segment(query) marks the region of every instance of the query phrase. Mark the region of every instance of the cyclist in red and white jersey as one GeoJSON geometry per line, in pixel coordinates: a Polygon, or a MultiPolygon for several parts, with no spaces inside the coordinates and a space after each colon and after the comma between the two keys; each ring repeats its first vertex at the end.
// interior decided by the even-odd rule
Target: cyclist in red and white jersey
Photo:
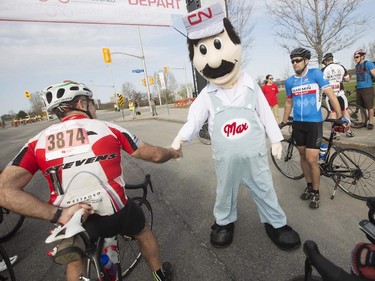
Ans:
{"type": "MultiPolygon", "coordinates": [[[[329,81],[334,93],[338,99],[343,116],[350,120],[350,116],[348,110],[348,101],[344,91],[343,82],[348,82],[350,78],[349,74],[345,68],[342,64],[334,63],[334,58],[332,53],[326,53],[323,57],[322,63],[326,66],[322,70],[324,79],[326,79],[329,81]]],[[[329,110],[331,114],[331,118],[336,118],[336,114],[332,107],[328,97],[326,94],[326,103],[329,110]]],[[[354,137],[355,135],[350,129],[346,133],[346,137],[354,137]]]]}
{"type": "MultiPolygon", "coordinates": [[[[56,114],[61,122],[49,127],[28,141],[18,154],[4,170],[0,180],[0,205],[20,214],[65,225],[77,210],[83,208],[83,226],[93,240],[98,237],[110,237],[121,234],[137,237],[142,252],[156,280],[171,280],[170,264],[166,262],[162,265],[157,242],[152,232],[145,224],[145,218],[141,208],[125,195],[121,150],[137,158],[158,163],[162,163],[182,156],[181,151],[154,146],[143,142],[124,128],[108,122],[96,120],[96,110],[91,90],[83,84],[69,81],[50,86],[41,92],[41,96],[44,101],[47,110],[56,114]],[[42,171],[48,182],[50,191],[50,199],[48,203],[23,190],[38,169],[42,171]]],[[[63,249],[58,247],[54,257],[55,262],[67,265],[67,280],[78,280],[82,267],[82,253],[77,250],[75,239],[63,249]]]]}

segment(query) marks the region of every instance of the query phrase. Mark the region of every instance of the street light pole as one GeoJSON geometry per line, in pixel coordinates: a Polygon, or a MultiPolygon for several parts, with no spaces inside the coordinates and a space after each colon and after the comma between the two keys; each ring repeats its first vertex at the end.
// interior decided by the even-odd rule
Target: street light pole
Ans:
{"type": "Polygon", "coordinates": [[[137,30],[141,52],[141,56],[139,56],[127,53],[121,52],[112,52],[109,54],[120,54],[134,57],[140,59],[141,59],[143,66],[144,70],[145,80],[147,91],[148,105],[149,103],[150,112],[152,112],[152,110],[150,102],[150,88],[147,71],[146,65],[143,48],[140,31],[139,26],[137,26],[137,30]]]}
{"type": "Polygon", "coordinates": [[[190,98],[189,88],[188,87],[188,83],[187,72],[185,63],[184,62],[184,67],[170,67],[170,69],[176,69],[176,70],[180,69],[184,70],[185,74],[186,86],[187,98],[190,98]]]}
{"type": "Polygon", "coordinates": [[[140,47],[141,51],[142,61],[144,69],[145,76],[145,80],[147,91],[148,103],[150,108],[150,112],[152,112],[152,110],[150,100],[150,88],[147,71],[144,54],[143,48],[140,31],[139,26],[137,26],[137,30],[138,34],[140,47]]]}

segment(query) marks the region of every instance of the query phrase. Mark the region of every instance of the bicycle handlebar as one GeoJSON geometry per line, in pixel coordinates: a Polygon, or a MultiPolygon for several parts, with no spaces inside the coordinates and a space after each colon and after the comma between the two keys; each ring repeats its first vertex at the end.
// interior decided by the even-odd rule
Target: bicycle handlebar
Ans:
{"type": "Polygon", "coordinates": [[[138,189],[143,189],[143,197],[145,198],[147,195],[147,187],[150,186],[151,193],[152,192],[154,192],[152,184],[150,177],[151,177],[150,174],[146,174],[145,177],[144,182],[140,184],[127,184],[125,185],[125,189],[131,190],[138,189]]]}
{"type": "MultiPolygon", "coordinates": [[[[330,122],[332,123],[332,127],[338,126],[342,126],[346,123],[343,120],[339,119],[327,119],[322,122],[330,122]]],[[[281,122],[279,125],[280,129],[286,126],[291,126],[293,123],[293,118],[291,117],[289,117],[287,122],[285,123],[281,122]]]]}
{"type": "Polygon", "coordinates": [[[321,276],[324,281],[363,281],[368,280],[348,273],[330,261],[321,254],[316,243],[310,240],[306,240],[304,244],[303,249],[306,256],[312,265],[318,272],[321,276]]]}

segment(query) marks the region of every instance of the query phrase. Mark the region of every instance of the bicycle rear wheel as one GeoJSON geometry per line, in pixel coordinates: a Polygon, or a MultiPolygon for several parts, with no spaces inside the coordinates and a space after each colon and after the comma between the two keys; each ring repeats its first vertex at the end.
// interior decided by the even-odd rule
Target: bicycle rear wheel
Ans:
{"type": "Polygon", "coordinates": [[[302,169],[300,165],[300,158],[298,150],[295,144],[289,140],[281,140],[282,148],[282,154],[281,159],[278,159],[273,156],[271,150],[271,157],[273,162],[278,170],[285,176],[291,179],[296,180],[300,179],[304,177],[302,169]]]}
{"type": "Polygon", "coordinates": [[[14,271],[8,256],[6,252],[2,246],[0,244],[0,262],[2,262],[2,260],[5,264],[7,269],[1,272],[0,273],[0,279],[1,281],[5,280],[10,281],[16,281],[16,279],[14,271]]]}
{"type": "MultiPolygon", "coordinates": [[[[118,235],[118,248],[120,256],[121,267],[122,277],[128,276],[138,263],[141,258],[141,254],[137,239],[130,237],[118,235]]],[[[145,215],[146,221],[146,225],[152,229],[153,221],[153,213],[152,208],[149,202],[140,197],[136,197],[132,199],[137,203],[137,204],[141,206],[145,215]]]]}
{"type": "Polygon", "coordinates": [[[204,144],[209,145],[211,144],[211,139],[208,130],[208,124],[209,123],[205,122],[200,130],[198,135],[198,139],[204,144]]]}
{"type": "Polygon", "coordinates": [[[345,192],[353,197],[361,200],[365,200],[369,197],[375,197],[375,157],[371,154],[362,150],[353,148],[345,148],[333,154],[329,164],[333,177],[334,182],[345,192]]]}
{"type": "Polygon", "coordinates": [[[25,219],[25,217],[18,214],[10,211],[2,207],[0,207],[0,243],[5,242],[17,232],[23,223],[25,219]]]}
{"type": "Polygon", "coordinates": [[[350,102],[348,106],[348,111],[350,116],[351,126],[351,127],[356,128],[360,128],[366,126],[367,124],[368,117],[367,116],[367,111],[362,107],[358,105],[354,102],[350,102]]]}

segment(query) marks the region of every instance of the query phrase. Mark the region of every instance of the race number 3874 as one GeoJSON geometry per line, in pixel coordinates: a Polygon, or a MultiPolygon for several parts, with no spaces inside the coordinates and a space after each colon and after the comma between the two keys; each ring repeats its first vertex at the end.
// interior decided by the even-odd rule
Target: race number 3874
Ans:
{"type": "Polygon", "coordinates": [[[52,134],[48,135],[47,138],[46,146],[47,150],[52,152],[53,151],[72,148],[84,145],[89,144],[89,142],[86,130],[85,130],[81,128],[75,128],[64,131],[62,131],[52,134]]]}

